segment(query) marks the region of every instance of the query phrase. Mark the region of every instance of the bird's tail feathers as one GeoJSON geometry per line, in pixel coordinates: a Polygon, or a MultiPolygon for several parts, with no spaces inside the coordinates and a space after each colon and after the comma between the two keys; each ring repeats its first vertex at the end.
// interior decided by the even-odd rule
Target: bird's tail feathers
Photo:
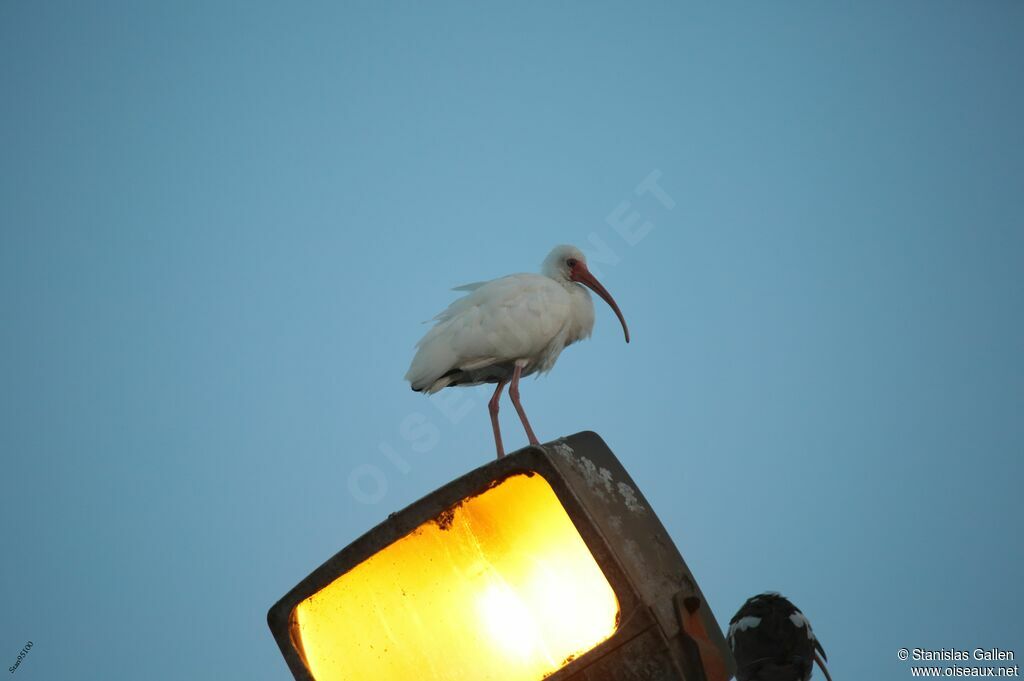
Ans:
{"type": "Polygon", "coordinates": [[[414,391],[432,393],[436,392],[450,383],[453,378],[446,375],[455,359],[452,352],[441,343],[429,342],[420,345],[404,378],[408,381],[414,391]]]}

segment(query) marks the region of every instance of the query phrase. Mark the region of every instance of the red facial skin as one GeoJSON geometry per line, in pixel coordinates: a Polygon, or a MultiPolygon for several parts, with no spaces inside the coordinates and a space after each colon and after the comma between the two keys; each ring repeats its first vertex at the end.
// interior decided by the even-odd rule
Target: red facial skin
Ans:
{"type": "Polygon", "coordinates": [[[575,282],[581,283],[593,291],[605,301],[613,310],[617,316],[622,326],[624,333],[626,342],[629,343],[630,338],[628,328],[625,320],[618,306],[611,295],[589,270],[582,261],[577,261],[570,269],[570,279],[575,282]]]}

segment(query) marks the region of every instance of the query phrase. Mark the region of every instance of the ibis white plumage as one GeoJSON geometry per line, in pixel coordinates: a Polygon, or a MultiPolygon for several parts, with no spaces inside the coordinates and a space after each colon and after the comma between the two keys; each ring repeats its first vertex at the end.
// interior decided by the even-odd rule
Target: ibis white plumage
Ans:
{"type": "Polygon", "coordinates": [[[619,318],[628,344],[629,333],[626,321],[613,298],[588,269],[584,253],[572,246],[563,245],[554,248],[544,261],[540,274],[514,274],[489,281],[459,286],[455,290],[468,292],[435,317],[435,324],[417,344],[417,351],[405,376],[414,391],[434,393],[446,387],[496,383],[497,387],[488,405],[498,458],[504,454],[498,419],[498,403],[505,385],[509,383],[509,395],[531,444],[539,444],[520,402],[518,384],[522,376],[549,372],[566,346],[590,336],[594,323],[594,307],[586,286],[606,301],[619,318]]]}

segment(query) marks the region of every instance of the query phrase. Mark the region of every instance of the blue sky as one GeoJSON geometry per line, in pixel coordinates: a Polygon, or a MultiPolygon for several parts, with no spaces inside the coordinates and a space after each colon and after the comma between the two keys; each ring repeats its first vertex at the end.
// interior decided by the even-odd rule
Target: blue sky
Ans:
{"type": "MultiPolygon", "coordinates": [[[[623,461],[671,533],[723,623],[754,592],[779,589],[805,610],[829,653],[835,678],[906,678],[898,647],[1015,647],[1023,641],[1021,456],[1024,452],[1024,180],[1023,7],[1018,3],[561,4],[487,8],[468,4],[50,3],[6,2],[0,13],[0,257],[3,491],[0,495],[0,664],[10,666],[27,640],[35,643],[16,678],[289,678],[264,622],[266,609],[309,571],[388,514],[490,458],[493,449],[482,392],[465,389],[441,404],[412,393],[401,379],[426,320],[452,300],[451,286],[537,267],[553,244],[571,242],[589,251],[629,322],[634,342],[624,345],[615,317],[598,301],[594,339],[567,350],[550,376],[523,384],[523,401],[542,441],[588,428],[599,432],[623,461]],[[608,222],[634,213],[652,226],[631,246],[608,222]],[[437,433],[426,452],[403,437],[426,422],[437,433]],[[653,172],[674,206],[635,190],[653,172]],[[375,470],[375,504],[351,489],[375,470]]],[[[506,408],[506,443],[513,449],[526,441],[506,408]]]]}

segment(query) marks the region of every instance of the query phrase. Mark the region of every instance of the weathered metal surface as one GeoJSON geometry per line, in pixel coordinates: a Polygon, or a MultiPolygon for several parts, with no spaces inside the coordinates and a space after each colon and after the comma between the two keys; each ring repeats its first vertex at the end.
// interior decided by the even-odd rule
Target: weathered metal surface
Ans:
{"type": "MultiPolygon", "coordinates": [[[[292,614],[297,605],[369,557],[433,519],[442,523],[452,507],[512,474],[538,472],[550,484],[619,598],[622,620],[614,636],[548,677],[546,681],[706,681],[696,644],[681,630],[672,599],[681,591],[683,596],[703,596],[683,559],[641,492],[603,441],[593,432],[584,432],[537,447],[527,447],[468,473],[389,517],[320,566],[279,600],[268,612],[268,624],[296,681],[313,681],[292,638],[292,614]]],[[[722,655],[731,673],[733,661],[709,607],[700,612],[712,644],[722,655]]]]}
{"type": "MultiPolygon", "coordinates": [[[[554,453],[553,462],[589,513],[598,530],[632,582],[641,601],[650,606],[667,638],[671,639],[680,635],[680,625],[673,600],[680,592],[682,597],[696,596],[708,604],[697,583],[671,538],[638,487],[605,443],[596,433],[586,431],[546,444],[546,448],[554,453]]],[[[734,670],[731,654],[710,607],[703,607],[699,614],[713,646],[720,651],[730,673],[734,670]]]]}

